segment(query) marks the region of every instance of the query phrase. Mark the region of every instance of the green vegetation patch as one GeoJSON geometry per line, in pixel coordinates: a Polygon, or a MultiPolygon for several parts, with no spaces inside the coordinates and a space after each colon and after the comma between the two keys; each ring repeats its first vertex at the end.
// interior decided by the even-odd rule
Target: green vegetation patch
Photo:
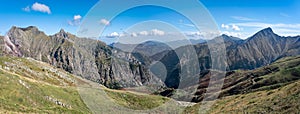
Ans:
{"type": "Polygon", "coordinates": [[[121,91],[105,90],[108,96],[114,100],[114,101],[120,105],[124,106],[131,109],[139,110],[152,109],[160,106],[170,100],[171,99],[167,99],[169,98],[153,95],[144,95],[134,94],[129,92],[123,91],[125,92],[121,91]]]}

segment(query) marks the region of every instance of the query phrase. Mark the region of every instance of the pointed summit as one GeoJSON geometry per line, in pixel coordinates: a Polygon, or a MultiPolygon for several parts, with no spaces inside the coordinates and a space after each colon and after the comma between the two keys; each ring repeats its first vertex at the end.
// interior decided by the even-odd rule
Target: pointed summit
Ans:
{"type": "Polygon", "coordinates": [[[58,33],[66,33],[64,29],[60,29],[60,32],[58,33]]]}
{"type": "Polygon", "coordinates": [[[272,29],[273,28],[267,27],[269,28],[266,28],[262,30],[261,31],[261,32],[274,33],[272,29]]]}
{"type": "Polygon", "coordinates": [[[249,40],[254,39],[258,39],[265,38],[272,39],[278,37],[278,35],[273,32],[273,30],[269,27],[264,29],[263,29],[258,32],[248,39],[249,40]]]}
{"type": "Polygon", "coordinates": [[[60,29],[60,31],[56,34],[55,34],[57,37],[68,38],[68,34],[67,31],[66,33],[64,29],[60,29]]]}
{"type": "Polygon", "coordinates": [[[269,27],[267,28],[266,28],[258,32],[256,35],[264,35],[265,36],[270,35],[274,35],[275,34],[271,28],[269,27]]]}
{"type": "Polygon", "coordinates": [[[228,41],[233,41],[233,42],[237,41],[241,41],[243,40],[237,37],[229,36],[225,34],[222,34],[220,37],[221,39],[222,37],[225,42],[228,41]]]}

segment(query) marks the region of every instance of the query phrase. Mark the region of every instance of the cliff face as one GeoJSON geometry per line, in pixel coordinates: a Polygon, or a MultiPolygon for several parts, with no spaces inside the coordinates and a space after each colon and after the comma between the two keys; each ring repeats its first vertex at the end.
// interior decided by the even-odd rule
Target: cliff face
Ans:
{"type": "Polygon", "coordinates": [[[283,57],[299,55],[300,53],[300,43],[299,41],[300,37],[283,37],[279,36],[273,32],[271,28],[267,28],[265,29],[260,31],[242,43],[237,45],[237,48],[229,50],[228,51],[228,61],[230,65],[230,69],[234,70],[237,69],[254,69],[271,63],[283,57]]]}
{"type": "MultiPolygon", "coordinates": [[[[125,61],[119,64],[113,63],[111,62],[112,56],[111,58],[112,49],[108,46],[102,42],[94,40],[82,38],[77,38],[76,36],[66,32],[63,30],[56,34],[51,36],[48,36],[44,33],[40,31],[35,27],[29,26],[31,27],[23,28],[12,27],[6,36],[1,38],[1,48],[2,52],[1,55],[6,55],[24,57],[30,57],[35,59],[41,61],[49,63],[54,66],[61,68],[71,73],[85,78],[105,85],[112,88],[124,87],[139,86],[146,85],[152,83],[162,86],[164,84],[154,77],[147,71],[145,67],[140,64],[136,62],[130,61],[125,61]],[[137,66],[133,69],[132,66],[137,66]]],[[[130,56],[130,54],[126,53],[119,52],[123,55],[128,56],[131,60],[135,60],[134,56],[130,56]]]]}

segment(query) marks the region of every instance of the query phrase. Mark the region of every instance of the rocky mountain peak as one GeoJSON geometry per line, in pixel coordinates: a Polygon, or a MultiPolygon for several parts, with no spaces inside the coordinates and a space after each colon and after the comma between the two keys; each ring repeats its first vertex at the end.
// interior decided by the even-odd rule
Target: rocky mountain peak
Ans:
{"type": "Polygon", "coordinates": [[[64,29],[62,29],[56,34],[55,35],[56,37],[67,38],[69,38],[69,36],[67,32],[66,33],[64,29]]]}
{"type": "Polygon", "coordinates": [[[59,33],[66,33],[64,29],[60,29],[59,33]]]}
{"type": "Polygon", "coordinates": [[[28,31],[34,34],[39,34],[41,32],[37,27],[33,26],[29,26],[25,28],[22,28],[14,26],[9,30],[8,34],[13,34],[23,32],[28,32],[28,31]]]}
{"type": "Polygon", "coordinates": [[[272,39],[277,39],[277,37],[280,37],[278,35],[274,33],[272,29],[269,27],[267,28],[266,28],[258,32],[248,39],[248,40],[257,39],[265,39],[263,38],[272,39]]]}
{"type": "Polygon", "coordinates": [[[254,36],[265,36],[274,35],[275,34],[271,28],[269,27],[267,28],[266,28],[256,33],[254,36]]]}
{"type": "Polygon", "coordinates": [[[227,34],[222,34],[221,37],[225,40],[231,40],[235,41],[242,40],[242,39],[236,37],[225,35],[227,34]]]}
{"type": "Polygon", "coordinates": [[[218,38],[216,39],[220,38],[224,40],[224,42],[235,42],[242,41],[242,39],[236,37],[225,35],[227,34],[223,34],[220,36],[215,38],[218,38]]]}

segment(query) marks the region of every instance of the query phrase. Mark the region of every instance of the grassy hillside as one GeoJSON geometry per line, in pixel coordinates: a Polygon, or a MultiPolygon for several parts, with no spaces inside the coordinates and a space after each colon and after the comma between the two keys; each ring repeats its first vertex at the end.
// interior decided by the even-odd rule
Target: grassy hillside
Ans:
{"type": "MultiPolygon", "coordinates": [[[[269,65],[259,68],[252,70],[237,70],[229,72],[226,75],[220,96],[221,97],[232,96],[230,95],[244,94],[258,91],[269,90],[275,89],[289,84],[294,82],[300,79],[300,56],[296,57],[290,57],[281,59],[269,65]]],[[[205,94],[206,89],[208,86],[211,75],[210,74],[212,73],[206,73],[200,80],[198,88],[196,94],[195,92],[194,102],[199,102],[203,99],[203,95],[205,94]]],[[[219,82],[223,80],[215,80],[211,83],[221,83],[219,82]]]]}
{"type": "Polygon", "coordinates": [[[75,84],[75,78],[71,75],[67,73],[40,62],[35,61],[31,59],[5,57],[1,57],[0,60],[0,97],[0,112],[5,113],[91,113],[87,107],[81,99],[79,94],[76,89],[75,84]]]}
{"type": "MultiPolygon", "coordinates": [[[[171,99],[159,96],[143,94],[135,92],[123,90],[111,90],[101,85],[75,76],[60,69],[55,68],[45,63],[28,58],[0,57],[0,113],[85,113],[130,113],[177,113],[183,111],[185,107],[178,102],[171,99]]],[[[291,57],[279,60],[271,65],[250,71],[236,71],[225,78],[225,87],[222,92],[223,98],[219,99],[212,107],[209,113],[300,113],[300,107],[299,99],[300,95],[300,83],[299,79],[300,69],[300,57],[291,57]],[[228,94],[233,90],[238,91],[234,94],[228,94]],[[241,77],[250,77],[251,78],[243,78],[241,77]],[[240,86],[244,88],[236,88],[240,86]],[[234,79],[236,81],[229,81],[234,79]],[[227,87],[226,85],[232,85],[227,87]]],[[[197,113],[200,104],[186,108],[185,113],[197,113]]]]}
{"type": "MultiPolygon", "coordinates": [[[[249,71],[236,71],[232,74],[226,77],[223,89],[221,94],[223,97],[216,101],[216,102],[212,107],[209,113],[300,113],[300,80],[300,57],[289,57],[287,58],[281,59],[270,65],[257,69],[249,71]]],[[[199,108],[200,104],[190,107],[185,110],[188,113],[197,113],[199,108]]]]}
{"type": "MultiPolygon", "coordinates": [[[[300,111],[300,105],[299,101],[300,97],[300,80],[289,85],[272,90],[267,90],[250,93],[246,94],[236,95],[231,96],[222,98],[216,101],[214,105],[210,109],[209,113],[215,114],[224,113],[299,113],[300,111]]],[[[184,111],[187,113],[197,113],[199,108],[200,104],[198,104],[191,107],[189,107],[184,111]]]]}
{"type": "Polygon", "coordinates": [[[134,110],[144,110],[156,108],[169,101],[170,99],[158,96],[141,94],[127,91],[108,89],[98,84],[79,78],[64,71],[53,67],[47,64],[28,58],[0,57],[0,113],[85,113],[83,114],[91,113],[108,112],[109,107],[120,112],[124,111],[122,107],[134,110]],[[89,103],[89,99],[85,99],[88,98],[93,101],[99,101],[96,105],[89,103]],[[97,111],[92,109],[95,109],[92,105],[96,106],[97,111]],[[99,94],[99,90],[105,90],[99,94]],[[111,105],[104,101],[110,101],[111,105]],[[83,103],[83,99],[87,101],[83,103]],[[98,93],[96,95],[92,93],[98,93]],[[104,96],[110,96],[108,97],[102,97],[104,96]]]}

